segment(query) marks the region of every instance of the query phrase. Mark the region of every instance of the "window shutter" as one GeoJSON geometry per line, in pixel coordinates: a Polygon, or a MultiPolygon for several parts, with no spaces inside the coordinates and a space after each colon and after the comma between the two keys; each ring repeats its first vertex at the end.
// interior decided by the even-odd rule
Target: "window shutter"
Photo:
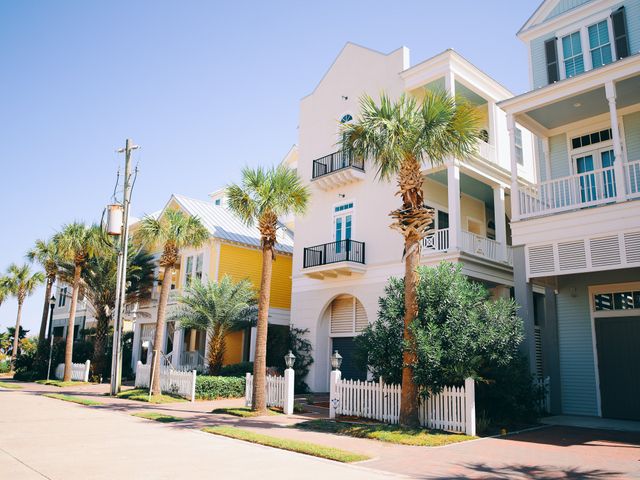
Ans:
{"type": "Polygon", "coordinates": [[[356,299],[356,304],[355,329],[356,333],[360,333],[366,328],[368,324],[368,320],[363,306],[360,301],[356,299]]]}
{"type": "Polygon", "coordinates": [[[629,56],[629,49],[627,29],[625,9],[623,5],[611,14],[615,47],[616,51],[616,59],[621,59],[629,56]]]}
{"type": "Polygon", "coordinates": [[[559,72],[558,59],[556,45],[556,37],[545,41],[545,51],[548,83],[551,84],[559,80],[559,72]]]}
{"type": "Polygon", "coordinates": [[[354,329],[354,301],[353,297],[340,297],[335,299],[334,299],[331,305],[331,333],[336,334],[353,333],[354,329]]]}

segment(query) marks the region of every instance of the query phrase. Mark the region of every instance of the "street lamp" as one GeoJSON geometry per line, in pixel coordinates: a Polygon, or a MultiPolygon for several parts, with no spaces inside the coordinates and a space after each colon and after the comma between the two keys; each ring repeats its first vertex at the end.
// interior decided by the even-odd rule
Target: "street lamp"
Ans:
{"type": "Polygon", "coordinates": [[[49,330],[50,346],[48,366],[47,375],[47,381],[49,381],[50,375],[51,366],[52,358],[53,343],[52,324],[53,311],[55,306],[56,299],[54,295],[52,295],[49,301],[50,310],[49,323],[49,330]]]}
{"type": "Polygon", "coordinates": [[[331,365],[333,370],[339,370],[342,362],[342,357],[338,352],[336,349],[331,357],[331,365]]]}
{"type": "Polygon", "coordinates": [[[293,355],[291,350],[289,350],[288,355],[287,353],[284,357],[285,363],[287,368],[290,369],[293,367],[296,357],[293,355]]]}

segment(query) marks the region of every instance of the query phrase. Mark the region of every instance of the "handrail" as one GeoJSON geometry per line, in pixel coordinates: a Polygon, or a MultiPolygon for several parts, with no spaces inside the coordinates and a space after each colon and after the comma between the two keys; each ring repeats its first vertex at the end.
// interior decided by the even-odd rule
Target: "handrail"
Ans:
{"type": "Polygon", "coordinates": [[[348,239],[304,248],[303,257],[303,268],[307,268],[347,261],[365,264],[365,243],[348,239]]]}
{"type": "Polygon", "coordinates": [[[348,154],[344,150],[339,150],[323,157],[314,160],[312,166],[312,180],[349,167],[364,171],[364,160],[360,157],[355,157],[354,155],[348,154]]]}

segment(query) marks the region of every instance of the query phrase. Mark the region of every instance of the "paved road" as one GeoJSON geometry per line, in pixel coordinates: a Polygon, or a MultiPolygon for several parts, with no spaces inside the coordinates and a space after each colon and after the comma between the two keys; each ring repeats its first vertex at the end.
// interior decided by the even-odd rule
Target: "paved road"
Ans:
{"type": "Polygon", "coordinates": [[[356,466],[344,465],[307,456],[246,443],[182,428],[178,428],[141,419],[122,413],[85,407],[25,392],[0,391],[0,478],[20,480],[43,479],[133,479],[174,480],[183,478],[250,479],[254,480],[303,478],[308,479],[386,479],[399,477],[356,466]]]}

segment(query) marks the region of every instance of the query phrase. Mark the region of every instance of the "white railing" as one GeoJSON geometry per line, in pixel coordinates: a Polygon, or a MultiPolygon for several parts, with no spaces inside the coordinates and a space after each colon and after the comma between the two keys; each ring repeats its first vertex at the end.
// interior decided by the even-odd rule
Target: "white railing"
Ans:
{"type": "Polygon", "coordinates": [[[496,163],[497,159],[495,146],[483,141],[478,141],[478,152],[481,157],[493,163],[496,163]]]}
{"type": "MultiPolygon", "coordinates": [[[[342,380],[339,372],[334,371],[331,375],[330,396],[330,417],[333,418],[337,415],[357,416],[394,424],[399,423],[401,399],[401,385],[387,385],[381,380],[377,382],[371,382],[355,380],[342,380]]],[[[465,379],[465,385],[460,387],[445,387],[439,394],[420,399],[419,412],[420,424],[425,427],[475,435],[475,385],[473,379],[465,379]]]]}
{"type": "Polygon", "coordinates": [[[613,166],[547,181],[531,187],[522,187],[519,196],[521,217],[524,218],[591,206],[615,201],[616,195],[616,187],[614,167],[613,166]]]}
{"type": "Polygon", "coordinates": [[[449,248],[449,228],[435,230],[435,231],[423,238],[422,243],[422,249],[423,253],[427,254],[433,252],[438,252],[447,251],[449,248]]]}
{"type": "Polygon", "coordinates": [[[205,360],[203,356],[197,351],[187,351],[181,353],[180,358],[180,367],[187,367],[191,369],[200,369],[204,368],[205,360]]]}
{"type": "Polygon", "coordinates": [[[626,191],[628,198],[636,198],[640,197],[640,160],[636,160],[624,164],[626,191]]]}
{"type": "MultiPolygon", "coordinates": [[[[266,375],[266,403],[267,407],[278,407],[282,408],[284,413],[288,415],[293,414],[294,396],[294,370],[288,367],[285,371],[285,376],[276,376],[266,375]]],[[[245,394],[245,406],[251,407],[253,395],[253,376],[250,372],[246,373],[245,394]]]]}
{"type": "MultiPolygon", "coordinates": [[[[193,401],[195,400],[196,371],[178,371],[168,367],[160,366],[160,387],[162,392],[181,396],[193,401]]],[[[135,388],[149,388],[151,364],[144,364],[138,360],[136,369],[135,384],[135,388]]]]}
{"type": "MultiPolygon", "coordinates": [[[[75,381],[89,382],[90,360],[88,360],[84,363],[72,363],[72,374],[71,379],[75,381]]],[[[57,365],[55,372],[55,377],[61,381],[64,377],[64,372],[65,364],[63,363],[57,365]]]]}

